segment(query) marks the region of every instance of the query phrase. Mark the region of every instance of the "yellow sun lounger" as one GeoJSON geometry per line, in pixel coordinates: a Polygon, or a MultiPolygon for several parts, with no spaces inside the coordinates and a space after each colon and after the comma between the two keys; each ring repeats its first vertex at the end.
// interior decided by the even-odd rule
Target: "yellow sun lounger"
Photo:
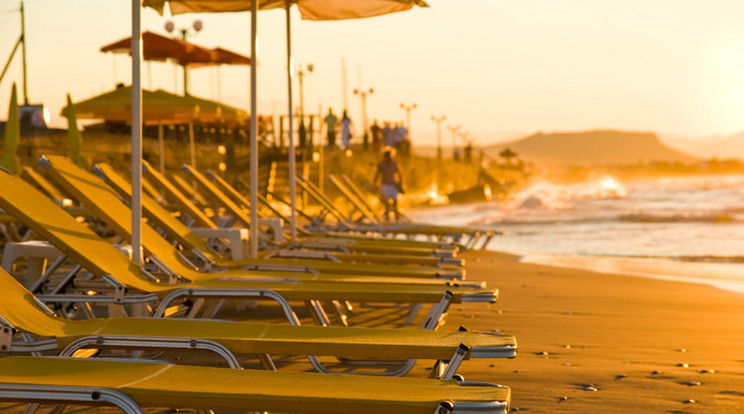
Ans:
{"type": "MultiPolygon", "coordinates": [[[[388,263],[429,266],[444,267],[452,266],[456,267],[460,267],[464,266],[464,260],[450,257],[430,257],[410,255],[390,254],[353,254],[333,253],[333,258],[343,262],[374,263],[388,263]]],[[[223,178],[208,169],[205,175],[214,181],[216,186],[244,209],[248,209],[250,205],[249,201],[239,192],[232,186],[226,182],[223,178]]],[[[260,194],[257,194],[259,202],[285,223],[289,223],[289,219],[279,211],[264,197],[260,194]]],[[[285,249],[272,252],[267,257],[297,257],[302,258],[304,255],[288,250],[285,249]]],[[[309,236],[313,234],[299,227],[297,231],[304,236],[309,236]]],[[[306,254],[305,257],[312,258],[312,254],[306,254]]]]}
{"type": "MultiPolygon", "coordinates": [[[[181,252],[151,228],[145,225],[142,228],[142,243],[145,250],[157,257],[172,272],[193,281],[221,278],[247,278],[286,277],[308,282],[402,283],[436,285],[454,285],[447,281],[447,274],[443,274],[441,279],[433,279],[436,274],[418,272],[415,266],[405,274],[400,266],[371,265],[365,266],[321,262],[322,266],[314,267],[310,264],[292,266],[289,262],[300,263],[291,259],[245,259],[238,264],[243,268],[216,272],[200,272],[185,264],[181,258],[181,252]],[[356,272],[356,267],[371,269],[367,271],[356,272]]],[[[104,182],[93,174],[73,164],[69,159],[59,156],[44,157],[43,162],[48,169],[51,179],[81,200],[102,220],[120,236],[126,239],[131,239],[131,210],[123,204],[104,182]]],[[[163,210],[158,215],[161,223],[170,228],[177,227],[177,234],[184,235],[190,232],[188,228],[163,210]]],[[[153,200],[143,194],[143,206],[151,212],[162,208],[153,200]]],[[[483,287],[481,282],[456,282],[461,286],[483,287]]],[[[112,178],[116,179],[116,173],[108,170],[112,178]]],[[[192,239],[198,239],[194,234],[192,239]]]]}
{"type": "MultiPolygon", "coordinates": [[[[350,221],[344,213],[323,193],[312,183],[299,176],[297,176],[298,185],[305,191],[319,204],[323,207],[325,212],[336,218],[340,230],[368,233],[379,233],[385,235],[418,235],[434,237],[440,239],[448,239],[453,243],[459,244],[469,249],[475,248],[479,243],[482,250],[496,233],[495,231],[458,226],[448,226],[412,223],[381,223],[377,222],[367,223],[350,221]]],[[[353,197],[339,182],[331,180],[342,192],[342,196],[353,197]]]]}
{"type": "MultiPolygon", "coordinates": [[[[41,237],[54,245],[62,254],[47,273],[45,277],[63,260],[69,258],[96,277],[96,281],[74,280],[81,267],[74,268],[53,291],[74,291],[76,295],[54,295],[54,301],[114,303],[147,303],[162,299],[157,314],[163,314],[172,301],[188,298],[262,298],[274,300],[281,304],[288,318],[295,317],[288,302],[294,300],[306,302],[317,323],[328,323],[328,318],[323,313],[317,301],[342,301],[396,303],[434,303],[421,326],[432,329],[437,326],[450,304],[464,301],[495,302],[499,291],[462,287],[350,283],[300,283],[291,279],[267,278],[266,282],[237,280],[230,278],[206,280],[179,284],[164,284],[135,264],[118,249],[101,238],[84,225],[76,220],[26,182],[2,169],[0,173],[0,208],[11,214],[41,237]],[[93,289],[87,286],[103,281],[93,289]],[[98,294],[81,294],[90,291],[98,294]]],[[[42,277],[31,291],[36,293],[46,280],[42,277]]]]}
{"type": "Polygon", "coordinates": [[[0,399],[11,401],[65,403],[92,405],[114,404],[128,414],[143,414],[142,407],[163,407],[250,412],[260,411],[324,413],[395,413],[416,414],[483,413],[504,414],[509,410],[510,388],[491,384],[411,378],[350,377],[336,374],[324,375],[309,373],[264,371],[171,365],[166,363],[35,357],[0,357],[0,399]]]}
{"type": "MultiPolygon", "coordinates": [[[[185,247],[196,252],[206,263],[220,267],[302,272],[364,275],[414,277],[452,279],[463,279],[464,270],[433,267],[381,264],[367,264],[363,265],[317,261],[298,260],[290,258],[263,258],[239,260],[227,260],[214,253],[203,240],[156,202],[143,194],[142,200],[144,212],[163,230],[185,247]]],[[[120,195],[127,199],[131,198],[131,185],[106,164],[98,164],[96,170],[120,195]]],[[[249,220],[242,209],[226,197],[219,189],[213,188],[203,175],[193,171],[196,180],[202,185],[210,185],[209,192],[219,198],[227,209],[242,222],[249,220]]],[[[85,172],[67,160],[56,157],[49,157],[52,162],[52,168],[63,169],[67,172],[66,177],[85,172]]],[[[87,186],[79,189],[93,204],[105,205],[103,199],[92,199],[93,195],[100,192],[88,191],[90,182],[76,179],[76,186],[87,186]]],[[[104,208],[102,214],[111,215],[112,209],[104,208]]],[[[118,217],[119,222],[127,222],[127,217],[118,217]]]]}
{"type": "MultiPolygon", "coordinates": [[[[71,320],[56,316],[8,273],[0,269],[0,290],[4,297],[0,304],[0,352],[39,352],[62,349],[61,356],[71,356],[80,348],[173,349],[211,351],[222,357],[230,367],[241,367],[235,354],[258,354],[265,368],[276,369],[269,354],[357,357],[361,358],[414,359],[435,359],[444,367],[451,361],[442,374],[449,376],[454,373],[462,360],[470,358],[511,358],[516,356],[516,341],[510,336],[459,331],[453,332],[416,330],[274,325],[202,320],[138,318],[110,318],[71,320]],[[25,333],[41,338],[35,341],[29,336],[21,337],[25,333]]],[[[392,374],[402,375],[408,372],[416,361],[411,361],[392,374]]],[[[315,357],[310,357],[311,362],[320,372],[329,372],[315,357]]]]}
{"type": "MultiPolygon", "coordinates": [[[[361,266],[355,264],[339,263],[327,261],[299,261],[292,258],[266,257],[257,259],[237,260],[226,259],[213,251],[205,241],[179,220],[172,216],[166,209],[149,197],[143,195],[142,200],[144,212],[150,218],[163,230],[185,247],[192,250],[208,264],[218,267],[239,268],[298,271],[311,271],[319,273],[332,273],[361,274],[381,276],[406,276],[437,277],[447,279],[462,279],[465,271],[449,268],[426,267],[405,265],[368,264],[361,266]]],[[[105,180],[119,195],[128,200],[131,198],[131,184],[107,164],[98,164],[93,168],[95,172],[105,180]]]]}
{"type": "MultiPolygon", "coordinates": [[[[446,259],[454,257],[457,250],[456,246],[443,245],[438,243],[382,239],[371,239],[370,237],[331,235],[331,237],[306,233],[307,237],[302,240],[283,247],[296,248],[305,248],[338,251],[348,254],[350,252],[377,253],[397,254],[407,254],[420,256],[446,259]]],[[[143,170],[145,177],[161,190],[166,193],[167,197],[177,204],[185,214],[193,220],[196,225],[207,228],[217,228],[218,226],[185,195],[168,180],[151,167],[147,162],[143,161],[143,170]]],[[[306,234],[300,227],[297,232],[306,234]]]]}

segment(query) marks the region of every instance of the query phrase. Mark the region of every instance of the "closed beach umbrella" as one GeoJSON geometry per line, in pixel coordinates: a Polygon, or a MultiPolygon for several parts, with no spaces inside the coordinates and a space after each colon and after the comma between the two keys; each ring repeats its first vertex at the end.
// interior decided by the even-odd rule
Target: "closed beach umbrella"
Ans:
{"type": "Polygon", "coordinates": [[[16,153],[20,138],[20,128],[19,111],[18,109],[16,83],[12,83],[11,98],[9,106],[7,121],[5,125],[4,138],[4,148],[2,158],[0,158],[0,166],[13,173],[17,173],[20,169],[20,160],[16,153]]]}
{"type": "MultiPolygon", "coordinates": [[[[262,0],[255,1],[246,0],[144,0],[143,5],[154,8],[162,14],[167,2],[172,14],[200,12],[229,12],[252,11],[251,55],[255,57],[256,37],[256,11],[281,8],[286,9],[288,79],[289,151],[289,171],[290,199],[292,212],[290,225],[292,239],[296,239],[295,176],[295,160],[292,118],[292,84],[290,10],[292,4],[296,4],[304,20],[337,20],[370,17],[408,10],[416,5],[427,6],[423,0],[262,0]]],[[[255,123],[251,122],[250,152],[251,216],[251,223],[257,223],[256,211],[258,179],[257,170],[258,164],[255,123]]],[[[255,59],[252,63],[251,80],[251,112],[252,120],[256,119],[256,102],[255,59]]],[[[254,258],[257,254],[257,226],[253,225],[250,229],[251,254],[254,258]]]]}
{"type": "Polygon", "coordinates": [[[77,127],[77,119],[74,105],[72,103],[70,95],[68,92],[67,97],[66,117],[68,122],[68,142],[69,142],[71,158],[75,164],[82,168],[87,169],[89,167],[87,162],[81,153],[82,147],[82,136],[77,127]]]}

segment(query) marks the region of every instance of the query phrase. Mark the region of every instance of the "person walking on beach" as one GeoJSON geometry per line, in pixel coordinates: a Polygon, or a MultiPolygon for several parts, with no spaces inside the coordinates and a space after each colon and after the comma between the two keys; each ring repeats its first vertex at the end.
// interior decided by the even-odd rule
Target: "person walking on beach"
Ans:
{"type": "Polygon", "coordinates": [[[396,222],[400,219],[400,213],[397,206],[397,201],[398,195],[402,193],[402,176],[395,160],[393,160],[392,149],[386,148],[384,152],[384,159],[378,164],[374,180],[375,185],[380,183],[380,192],[385,202],[385,220],[389,223],[391,213],[394,213],[396,222]]]}
{"type": "Polygon", "coordinates": [[[344,110],[341,121],[340,120],[342,130],[341,133],[342,147],[347,150],[350,146],[351,132],[351,121],[346,110],[344,110]]]}
{"type": "Polygon", "coordinates": [[[328,147],[332,149],[336,146],[336,128],[338,123],[338,119],[333,113],[332,108],[329,108],[328,113],[324,119],[324,122],[326,126],[328,147]]]}
{"type": "Polygon", "coordinates": [[[378,124],[377,120],[374,120],[373,124],[370,128],[370,132],[372,137],[372,150],[375,152],[379,152],[381,148],[382,136],[382,129],[378,124]]]}

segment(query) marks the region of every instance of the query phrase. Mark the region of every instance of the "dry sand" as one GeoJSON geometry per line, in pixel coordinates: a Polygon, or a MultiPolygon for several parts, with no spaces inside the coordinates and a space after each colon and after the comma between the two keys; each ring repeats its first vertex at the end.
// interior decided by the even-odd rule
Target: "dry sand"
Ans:
{"type": "MultiPolygon", "coordinates": [[[[514,359],[477,359],[464,362],[459,372],[468,380],[500,383],[512,387],[512,410],[533,413],[612,413],[619,412],[668,413],[744,413],[744,296],[705,286],[627,276],[602,274],[579,270],[519,263],[518,258],[507,254],[480,251],[465,253],[469,280],[486,280],[489,286],[499,288],[501,296],[497,304],[454,304],[442,330],[464,326],[471,330],[487,332],[496,330],[515,335],[519,343],[519,356],[514,359]]],[[[393,309],[366,310],[360,306],[355,317],[370,326],[398,319],[401,314],[393,309]]],[[[309,370],[309,365],[303,357],[280,358],[276,360],[281,369],[309,370]]],[[[421,362],[410,375],[420,377],[429,374],[430,362],[421,362]]],[[[21,406],[2,404],[0,412],[21,412],[21,406]]],[[[112,409],[72,408],[77,412],[117,412],[112,409]]],[[[249,368],[255,367],[255,360],[244,361],[249,368]]],[[[172,355],[162,359],[181,359],[172,355]]]]}
{"type": "Polygon", "coordinates": [[[486,280],[489,285],[500,289],[500,302],[490,308],[472,304],[455,306],[448,319],[446,329],[463,325],[472,330],[489,331],[495,328],[518,337],[519,356],[512,360],[468,360],[459,371],[468,379],[498,382],[512,387],[512,410],[534,413],[600,413],[623,412],[686,413],[744,413],[744,296],[706,286],[519,263],[517,257],[493,252],[469,252],[464,255],[468,260],[468,278],[486,280]]]}

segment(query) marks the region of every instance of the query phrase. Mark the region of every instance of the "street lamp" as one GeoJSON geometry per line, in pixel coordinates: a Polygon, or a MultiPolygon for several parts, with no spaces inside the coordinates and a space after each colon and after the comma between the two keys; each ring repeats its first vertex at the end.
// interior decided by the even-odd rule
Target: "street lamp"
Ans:
{"type": "Polygon", "coordinates": [[[444,120],[447,120],[445,115],[438,117],[431,115],[431,120],[437,124],[437,159],[442,161],[443,154],[442,150],[441,131],[441,125],[444,120]]]}
{"type": "Polygon", "coordinates": [[[413,103],[409,105],[404,105],[406,104],[402,103],[401,102],[400,107],[406,111],[407,119],[408,140],[411,141],[411,121],[410,116],[411,110],[416,109],[418,104],[414,103],[413,103]]]}
{"type": "Polygon", "coordinates": [[[456,141],[457,133],[459,130],[461,126],[459,125],[453,126],[448,124],[447,128],[448,128],[452,134],[452,136],[453,160],[454,158],[456,162],[459,157],[457,157],[457,145],[456,141]]]}
{"type": "MultiPolygon", "coordinates": [[[[311,63],[306,65],[305,69],[300,65],[297,73],[298,77],[299,84],[300,100],[300,123],[298,131],[300,148],[304,148],[306,145],[306,128],[304,122],[304,98],[303,83],[303,79],[306,73],[309,74],[314,71],[314,65],[311,63]]],[[[290,114],[290,122],[292,122],[291,118],[292,114],[290,114]]]]}
{"type": "Polygon", "coordinates": [[[300,65],[297,73],[299,82],[300,100],[300,114],[304,117],[304,106],[303,83],[303,78],[307,72],[308,75],[314,71],[314,65],[311,63],[307,64],[305,69],[300,65]]]}
{"type": "Polygon", "coordinates": [[[363,135],[363,149],[368,151],[369,147],[368,122],[366,104],[366,100],[367,96],[374,93],[374,88],[370,87],[368,90],[356,89],[353,90],[354,95],[360,96],[362,108],[362,118],[364,134],[363,135]]]}
{"type": "MultiPolygon", "coordinates": [[[[180,34],[183,41],[187,41],[187,36],[191,33],[195,34],[201,31],[203,27],[203,23],[199,20],[195,20],[192,24],[192,28],[187,27],[183,27],[179,29],[180,34]]],[[[184,95],[189,95],[188,90],[188,69],[186,64],[183,64],[183,75],[184,95]]],[[[165,30],[169,33],[172,33],[175,29],[175,23],[172,21],[167,21],[164,26],[165,30]]]]}

